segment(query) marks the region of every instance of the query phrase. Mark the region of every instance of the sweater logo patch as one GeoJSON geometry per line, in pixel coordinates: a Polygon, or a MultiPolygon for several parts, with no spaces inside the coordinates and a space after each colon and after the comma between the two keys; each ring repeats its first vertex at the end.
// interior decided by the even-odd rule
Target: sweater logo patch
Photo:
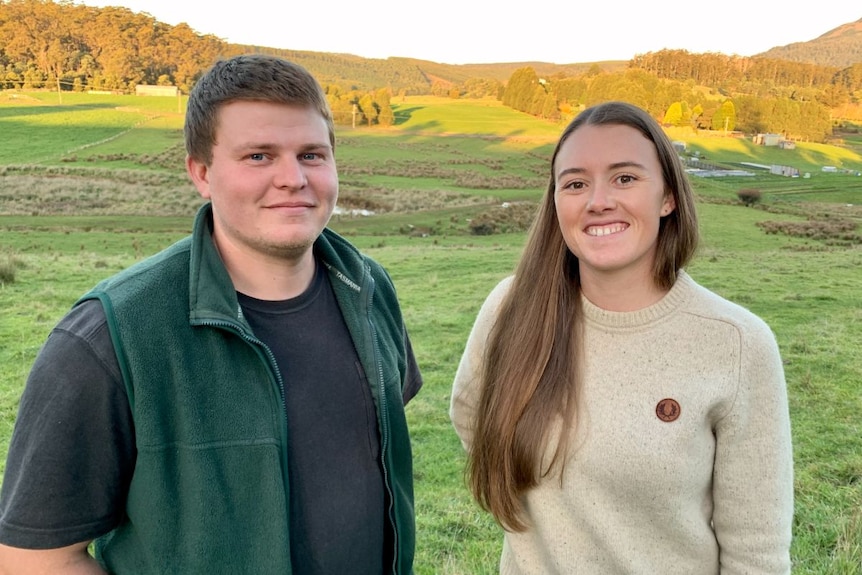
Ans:
{"type": "Polygon", "coordinates": [[[656,409],[656,415],[661,421],[668,422],[673,422],[681,415],[681,407],[677,401],[671,398],[665,398],[658,402],[656,409]]]}

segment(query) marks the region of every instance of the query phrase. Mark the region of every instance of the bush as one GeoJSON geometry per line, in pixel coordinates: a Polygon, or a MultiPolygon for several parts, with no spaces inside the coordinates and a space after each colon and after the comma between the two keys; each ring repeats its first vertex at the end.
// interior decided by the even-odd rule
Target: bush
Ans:
{"type": "Polygon", "coordinates": [[[737,192],[737,196],[741,202],[745,205],[749,207],[753,206],[761,201],[762,198],[760,190],[747,188],[743,188],[737,192]]]}
{"type": "Polygon", "coordinates": [[[0,286],[14,283],[16,279],[16,273],[20,264],[18,260],[10,256],[0,258],[0,286]]]}
{"type": "Polygon", "coordinates": [[[508,202],[498,206],[492,207],[476,215],[469,223],[470,232],[474,235],[490,235],[499,233],[523,232],[528,230],[535,216],[536,210],[536,204],[529,202],[508,202]]]}

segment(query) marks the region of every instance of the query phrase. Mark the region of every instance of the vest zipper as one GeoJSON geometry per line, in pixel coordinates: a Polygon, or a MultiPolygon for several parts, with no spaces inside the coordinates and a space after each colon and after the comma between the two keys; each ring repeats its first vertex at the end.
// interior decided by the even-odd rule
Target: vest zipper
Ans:
{"type": "Polygon", "coordinates": [[[381,433],[381,463],[385,487],[390,501],[388,512],[389,520],[393,534],[393,543],[392,572],[397,574],[397,569],[399,550],[399,540],[398,526],[394,512],[395,499],[391,488],[387,458],[390,428],[388,418],[388,403],[386,398],[385,381],[381,355],[379,349],[379,338],[377,330],[372,318],[372,312],[375,284],[373,276],[366,270],[369,280],[366,316],[372,336],[371,342],[373,355],[377,370],[377,384],[380,401],[381,433]]]}
{"type": "MultiPolygon", "coordinates": [[[[283,380],[272,352],[266,344],[249,334],[240,326],[231,322],[220,320],[202,320],[196,323],[199,325],[223,329],[235,333],[257,350],[263,349],[270,368],[270,372],[274,375],[280,393],[281,405],[281,415],[280,420],[282,424],[281,434],[283,438],[282,451],[282,471],[286,502],[289,502],[289,492],[288,475],[286,467],[287,463],[287,419],[285,389],[283,380]]],[[[287,513],[291,513],[288,508],[287,513]]]]}

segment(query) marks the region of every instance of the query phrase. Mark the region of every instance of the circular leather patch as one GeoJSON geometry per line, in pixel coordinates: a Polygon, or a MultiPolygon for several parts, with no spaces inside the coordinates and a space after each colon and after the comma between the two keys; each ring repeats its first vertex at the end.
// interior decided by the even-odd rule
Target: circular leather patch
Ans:
{"type": "Polygon", "coordinates": [[[658,402],[656,409],[656,414],[659,419],[665,422],[671,422],[676,420],[680,416],[681,408],[678,402],[671,398],[665,398],[658,402]]]}

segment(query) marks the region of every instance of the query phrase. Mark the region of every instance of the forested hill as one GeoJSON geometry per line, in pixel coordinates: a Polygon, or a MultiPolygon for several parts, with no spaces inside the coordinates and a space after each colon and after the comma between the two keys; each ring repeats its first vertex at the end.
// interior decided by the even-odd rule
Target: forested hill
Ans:
{"type": "Polygon", "coordinates": [[[862,62],[862,18],[855,22],[844,24],[810,41],[796,42],[785,46],[775,47],[759,55],[768,58],[778,59],[844,68],[862,62]]]}
{"type": "Polygon", "coordinates": [[[51,86],[69,90],[134,90],[135,84],[174,84],[187,93],[201,72],[217,58],[246,52],[264,52],[282,55],[308,67],[323,84],[364,91],[387,88],[393,92],[424,93],[449,90],[454,85],[462,86],[469,80],[483,85],[482,91],[492,93],[520,67],[529,65],[544,75],[577,75],[594,66],[609,73],[625,68],[626,62],[581,63],[562,65],[532,62],[461,65],[450,65],[408,58],[370,59],[348,54],[324,53],[231,44],[210,34],[198,33],[185,23],[174,26],[160,22],[150,15],[119,7],[99,8],[75,4],[67,0],[0,0],[0,88],[39,88],[51,86]]]}
{"type": "Polygon", "coordinates": [[[117,7],[98,8],[74,4],[69,0],[0,0],[0,89],[37,89],[134,91],[136,84],[176,85],[186,94],[200,75],[216,58],[257,51],[282,55],[307,67],[331,93],[368,92],[384,89],[393,95],[404,93],[478,97],[501,94],[503,87],[517,70],[529,67],[542,79],[555,80],[613,74],[636,69],[677,81],[690,80],[729,95],[740,85],[767,82],[780,86],[797,86],[822,90],[836,84],[840,98],[832,96],[827,104],[834,107],[844,95],[856,92],[862,79],[862,57],[859,46],[862,41],[862,21],[840,27],[811,42],[790,46],[827,45],[810,64],[771,58],[748,58],[710,54],[697,55],[678,50],[636,55],[631,61],[555,64],[541,62],[453,65],[401,57],[370,59],[353,55],[302,51],[230,44],[210,34],[200,34],[184,23],[173,26],[158,21],[151,15],[117,7]],[[828,58],[855,51],[852,65],[838,66],[822,63],[828,58]]]}
{"type": "Polygon", "coordinates": [[[528,65],[544,76],[573,76],[585,73],[593,67],[606,72],[618,71],[627,68],[627,61],[613,61],[572,64],[555,64],[543,62],[528,62],[456,65],[403,57],[392,57],[384,59],[365,58],[348,54],[301,51],[249,45],[230,45],[232,50],[239,52],[258,52],[276,55],[289,59],[311,70],[322,84],[344,86],[351,89],[366,90],[388,87],[396,93],[403,91],[415,93],[428,93],[436,83],[447,88],[454,85],[463,85],[471,80],[485,80],[503,84],[509,79],[514,71],[528,65]]]}

